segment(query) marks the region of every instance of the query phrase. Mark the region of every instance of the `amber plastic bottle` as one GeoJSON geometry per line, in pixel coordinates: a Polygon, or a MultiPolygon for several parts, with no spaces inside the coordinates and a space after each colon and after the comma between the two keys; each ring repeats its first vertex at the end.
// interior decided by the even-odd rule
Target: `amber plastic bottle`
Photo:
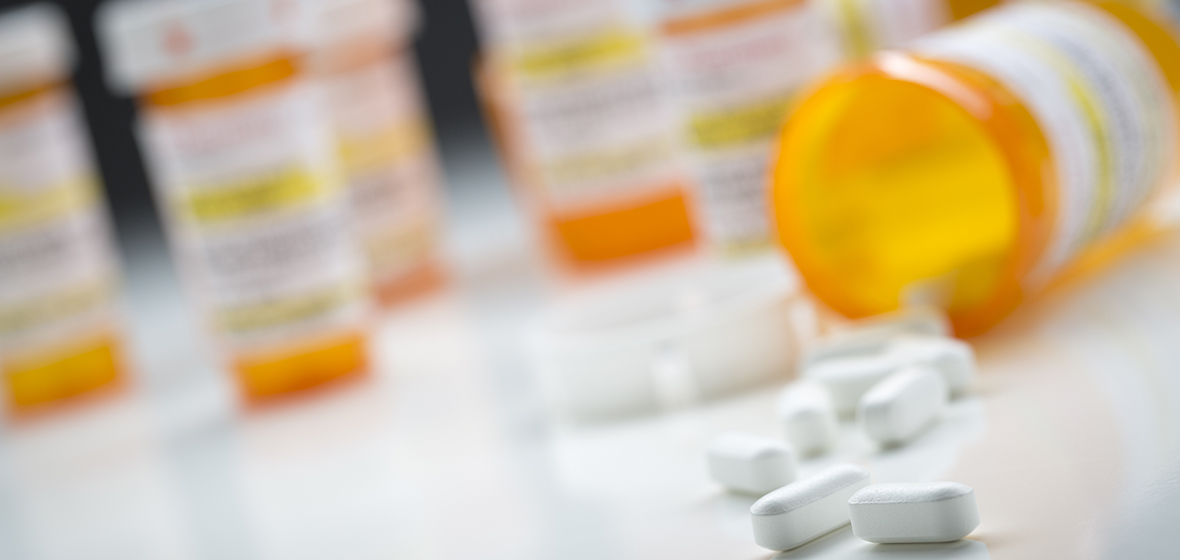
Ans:
{"type": "Polygon", "coordinates": [[[104,5],[99,20],[112,85],[139,94],[140,138],[179,273],[213,338],[237,376],[241,393],[248,402],[257,402],[366,371],[369,288],[359,245],[349,225],[350,211],[327,121],[292,48],[266,0],[220,0],[173,2],[125,0],[104,5]]]}
{"type": "Polygon", "coordinates": [[[421,19],[415,0],[303,0],[302,25],[308,48],[308,62],[325,100],[336,135],[341,164],[348,183],[356,223],[378,300],[387,307],[441,285],[444,275],[440,257],[442,173],[435,148],[429,113],[421,86],[412,44],[421,19]]]}
{"type": "Polygon", "coordinates": [[[68,78],[73,60],[73,48],[64,14],[50,4],[39,3],[0,14],[0,367],[10,412],[19,414],[51,402],[115,385],[123,375],[121,320],[118,310],[119,267],[113,246],[113,233],[90,156],[80,110],[68,78]]]}
{"type": "Polygon", "coordinates": [[[692,243],[693,237],[685,173],[676,158],[672,125],[660,91],[651,45],[642,29],[627,17],[621,1],[523,0],[474,0],[473,5],[482,34],[482,57],[477,75],[486,112],[516,192],[558,254],[575,264],[591,264],[692,243]]]}
{"type": "Polygon", "coordinates": [[[975,334],[992,326],[1024,298],[1043,289],[1102,244],[1108,246],[1137,228],[1129,227],[1168,177],[1176,151],[1176,93],[1180,88],[1180,48],[1163,17],[1119,3],[1047,2],[1015,5],[992,10],[918,42],[901,52],[888,52],[839,71],[811,90],[784,127],[773,177],[773,202],[782,242],[815,294],[834,309],[854,318],[888,311],[909,302],[936,303],[948,309],[958,334],[975,334]]]}

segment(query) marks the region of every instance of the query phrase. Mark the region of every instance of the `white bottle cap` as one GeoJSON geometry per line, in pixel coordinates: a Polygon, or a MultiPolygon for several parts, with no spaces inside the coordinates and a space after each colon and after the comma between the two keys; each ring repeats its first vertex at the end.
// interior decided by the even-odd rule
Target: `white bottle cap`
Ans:
{"type": "Polygon", "coordinates": [[[323,46],[355,39],[377,40],[400,46],[410,43],[420,24],[420,13],[415,2],[411,0],[298,0],[306,11],[305,23],[307,36],[313,46],[323,46]]]}
{"type": "Polygon", "coordinates": [[[628,285],[609,292],[565,302],[550,309],[532,342],[532,359],[553,410],[560,415],[577,421],[596,420],[673,408],[773,381],[786,379],[793,367],[797,347],[791,315],[800,302],[797,279],[779,262],[753,262],[725,265],[709,270],[678,274],[642,285],[628,285]]]}
{"type": "Polygon", "coordinates": [[[0,94],[10,93],[67,75],[73,66],[75,54],[69,27],[64,15],[57,6],[44,2],[34,4],[0,13],[0,94]]]}
{"type": "Polygon", "coordinates": [[[147,86],[209,72],[234,61],[280,49],[287,46],[287,39],[280,22],[279,6],[269,0],[116,0],[100,6],[97,18],[98,35],[105,54],[107,79],[113,88],[126,92],[142,90],[147,86]]]}

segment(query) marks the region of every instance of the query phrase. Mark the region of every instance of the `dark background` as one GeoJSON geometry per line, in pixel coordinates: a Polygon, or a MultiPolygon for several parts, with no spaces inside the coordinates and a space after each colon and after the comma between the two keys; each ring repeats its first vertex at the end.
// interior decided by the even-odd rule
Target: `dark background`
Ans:
{"type": "MultiPolygon", "coordinates": [[[[145,173],[133,135],[134,104],[132,99],[111,94],[103,79],[103,70],[93,27],[95,9],[104,0],[60,0],[54,2],[67,10],[79,52],[79,60],[74,76],[76,87],[82,100],[99,168],[103,178],[120,237],[125,242],[129,237],[157,232],[159,227],[145,173]]],[[[424,16],[415,46],[444,161],[460,157],[461,147],[472,139],[483,140],[483,133],[479,111],[474,96],[470,70],[476,47],[476,41],[466,0],[418,0],[424,16]]],[[[28,4],[29,0],[0,0],[0,10],[28,4]]]]}

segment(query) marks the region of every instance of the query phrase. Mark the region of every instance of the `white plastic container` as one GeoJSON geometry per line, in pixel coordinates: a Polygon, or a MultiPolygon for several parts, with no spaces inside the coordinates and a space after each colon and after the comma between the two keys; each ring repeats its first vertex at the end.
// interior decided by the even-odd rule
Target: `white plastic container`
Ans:
{"type": "Polygon", "coordinates": [[[776,261],[769,259],[690,272],[562,301],[548,310],[530,341],[530,354],[553,410],[559,415],[577,421],[591,421],[681,407],[762,384],[786,379],[792,371],[798,349],[790,312],[798,304],[798,281],[776,261]]]}

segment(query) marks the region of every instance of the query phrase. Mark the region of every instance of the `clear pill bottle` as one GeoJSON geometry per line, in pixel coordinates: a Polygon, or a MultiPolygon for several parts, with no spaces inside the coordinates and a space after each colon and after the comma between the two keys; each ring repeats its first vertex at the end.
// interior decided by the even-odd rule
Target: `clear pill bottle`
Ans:
{"type": "Polygon", "coordinates": [[[661,0],[657,26],[661,60],[683,147],[694,175],[700,231],[712,247],[731,254],[771,246],[773,233],[767,203],[768,161],[781,123],[797,91],[806,83],[841,60],[842,49],[836,30],[812,4],[795,0],[661,0]]]}
{"type": "Polygon", "coordinates": [[[245,401],[254,402],[364,372],[367,362],[368,283],[363,258],[351,226],[351,208],[335,156],[330,125],[268,0],[121,0],[103,5],[98,20],[110,83],[119,90],[138,93],[140,140],[179,273],[210,332],[236,374],[245,401]]]}
{"type": "Polygon", "coordinates": [[[975,334],[994,324],[1022,300],[1096,253],[1090,248],[1109,247],[1141,228],[1130,227],[1161,185],[1170,179],[1176,154],[1176,93],[1180,87],[1180,46],[1158,15],[1115,3],[1092,4],[1065,0],[1012,5],[992,10],[919,41],[903,51],[887,52],[839,71],[811,91],[784,127],[773,177],[773,196],[781,240],[812,290],[831,307],[850,316],[872,315],[917,300],[946,307],[958,333],[975,334]]]}
{"type": "Polygon", "coordinates": [[[501,152],[520,199],[534,215],[557,253],[573,263],[595,263],[691,243],[693,235],[685,173],[679,161],[670,115],[659,84],[655,58],[648,35],[642,25],[617,0],[471,0],[482,40],[482,63],[478,75],[484,102],[501,152]]]}
{"type": "Polygon", "coordinates": [[[862,57],[881,49],[898,47],[913,39],[951,23],[1000,4],[1004,0],[810,0],[820,8],[839,29],[846,55],[850,57],[862,57]]]}
{"type": "Polygon", "coordinates": [[[438,253],[442,173],[434,146],[432,129],[411,45],[420,15],[412,0],[303,0],[310,67],[323,91],[334,126],[341,163],[348,180],[357,227],[366,252],[375,290],[381,303],[391,304],[435,286],[443,279],[438,253]]]}
{"type": "Polygon", "coordinates": [[[116,384],[123,374],[120,314],[118,310],[119,268],[113,244],[113,234],[100,185],[93,166],[80,108],[69,81],[74,55],[69,25],[58,8],[46,2],[0,13],[0,370],[10,411],[19,413],[45,403],[116,384]]]}

